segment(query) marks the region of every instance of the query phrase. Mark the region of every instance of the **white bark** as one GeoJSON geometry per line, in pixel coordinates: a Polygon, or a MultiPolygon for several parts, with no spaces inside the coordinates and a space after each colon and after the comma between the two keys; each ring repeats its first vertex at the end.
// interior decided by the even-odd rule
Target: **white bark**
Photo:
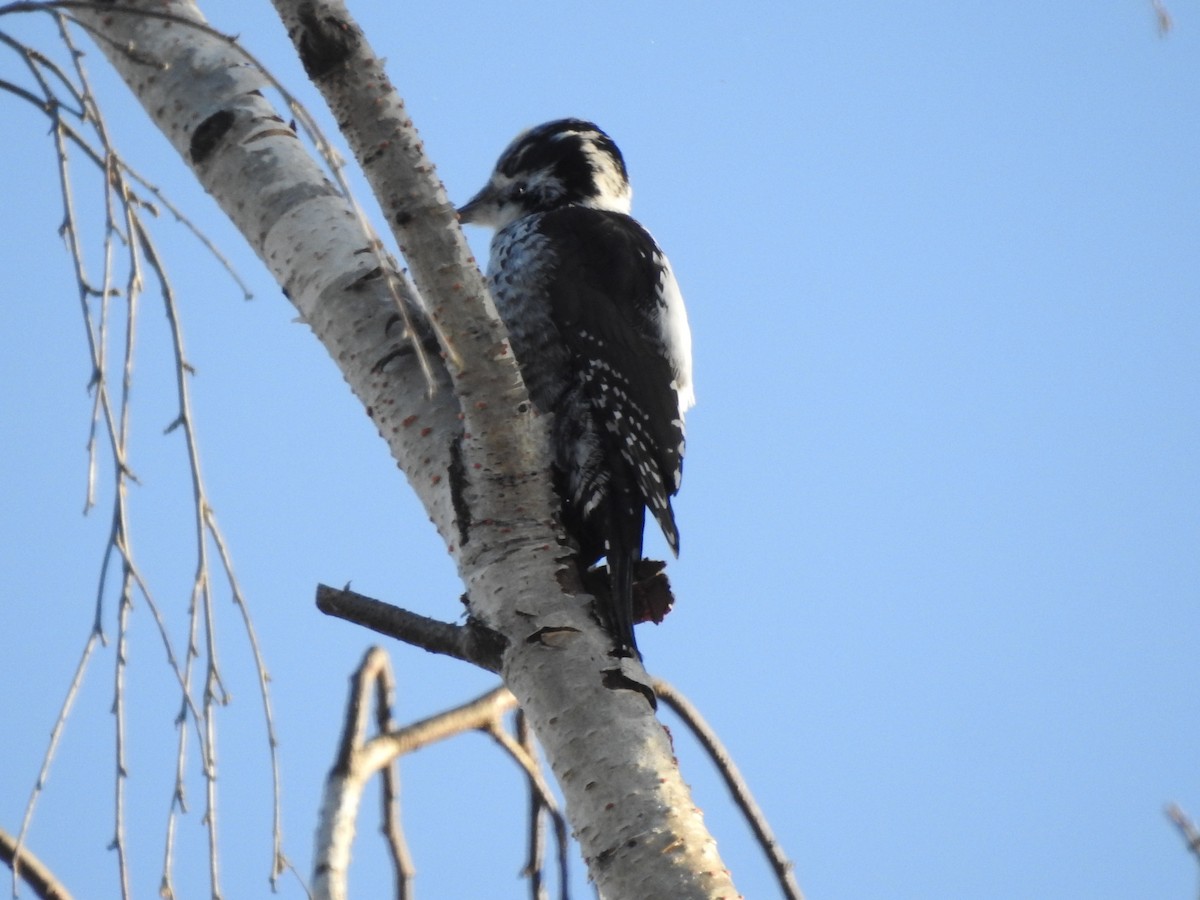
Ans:
{"type": "MultiPolygon", "coordinates": [[[[77,16],[109,38],[99,45],[160,127],[270,269],[362,400],[456,559],[475,616],[508,639],[502,675],[528,716],[567,798],[567,812],[597,886],[605,898],[708,898],[737,896],[676,766],[669,741],[640,688],[650,681],[638,664],[608,657],[609,646],[558,540],[543,423],[534,418],[499,321],[467,252],[447,200],[378,61],[341,6],[280,3],[285,21],[307,64],[315,58],[332,65],[312,71],[357,154],[438,325],[447,364],[437,367],[439,390],[431,399],[413,353],[404,354],[378,372],[375,364],[397,345],[384,327],[394,312],[384,279],[372,276],[379,262],[350,207],[327,182],[290,129],[258,92],[264,82],[229,43],[182,23],[110,10],[80,10],[77,16]],[[464,478],[451,478],[456,453],[464,478]],[[451,481],[461,488],[456,507],[451,481]]],[[[190,2],[142,0],[136,8],[200,20],[190,2]]]]}
{"type": "MultiPolygon", "coordinates": [[[[413,352],[404,352],[378,374],[373,365],[401,346],[401,327],[387,327],[397,313],[386,279],[375,276],[381,260],[351,205],[340,195],[279,114],[260,93],[269,84],[228,41],[168,19],[145,19],[129,12],[77,10],[76,17],[108,38],[98,45],[138,97],[144,108],[266,265],[335,361],[379,428],[442,535],[452,535],[454,514],[443,481],[453,436],[459,431],[458,411],[444,368],[434,368],[441,389],[430,399],[427,381],[413,352]]],[[[202,21],[199,11],[190,3],[142,2],[138,9],[202,21]]]]}

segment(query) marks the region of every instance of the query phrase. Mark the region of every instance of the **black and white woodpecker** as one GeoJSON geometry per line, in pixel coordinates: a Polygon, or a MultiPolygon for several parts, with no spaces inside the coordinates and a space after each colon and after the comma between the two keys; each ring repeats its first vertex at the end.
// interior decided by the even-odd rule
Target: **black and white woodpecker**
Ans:
{"type": "Polygon", "coordinates": [[[680,487],[685,442],[684,415],[694,403],[690,331],[682,297],[668,260],[651,235],[630,215],[632,193],[623,157],[612,139],[591,122],[564,118],[524,131],[503,151],[486,186],[458,211],[462,222],[494,227],[488,271],[492,294],[535,409],[553,416],[551,435],[555,486],[561,500],[563,522],[586,566],[605,556],[610,576],[611,608],[604,610],[618,656],[636,655],[632,602],[633,575],[641,558],[645,511],[651,510],[673,552],[678,555],[679,537],[670,500],[680,487]]]}

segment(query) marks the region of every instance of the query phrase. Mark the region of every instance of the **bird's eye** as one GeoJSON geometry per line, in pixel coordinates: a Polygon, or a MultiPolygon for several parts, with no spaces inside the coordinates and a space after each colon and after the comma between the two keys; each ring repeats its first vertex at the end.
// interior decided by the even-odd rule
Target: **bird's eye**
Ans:
{"type": "Polygon", "coordinates": [[[525,195],[527,191],[527,184],[524,182],[517,182],[512,186],[511,190],[514,197],[521,197],[525,195]]]}

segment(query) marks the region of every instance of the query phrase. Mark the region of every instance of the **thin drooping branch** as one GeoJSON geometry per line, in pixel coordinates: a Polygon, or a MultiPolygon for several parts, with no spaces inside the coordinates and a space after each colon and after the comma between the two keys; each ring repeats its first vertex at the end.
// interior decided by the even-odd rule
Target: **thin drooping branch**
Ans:
{"type": "MultiPolygon", "coordinates": [[[[240,587],[226,543],[219,527],[204,484],[189,390],[189,376],[193,370],[185,352],[175,293],[164,274],[165,270],[152,237],[140,221],[133,221],[131,227],[158,279],[170,329],[175,366],[178,413],[166,432],[180,430],[184,438],[193,490],[194,530],[197,563],[193,587],[193,605],[199,597],[206,622],[206,645],[208,649],[208,685],[205,695],[204,720],[208,729],[212,729],[213,705],[227,702],[217,664],[215,641],[211,626],[213,619],[209,541],[213,542],[226,584],[239,611],[254,663],[267,733],[273,809],[271,882],[275,883],[286,865],[282,845],[282,812],[278,746],[267,671],[247,601],[240,587]],[[220,687],[219,696],[213,688],[220,687]]],[[[216,835],[215,752],[204,761],[208,789],[206,819],[210,825],[210,870],[215,884],[216,835]]],[[[162,887],[169,890],[171,849],[168,841],[162,887]]],[[[186,733],[186,718],[180,721],[181,743],[186,733]]],[[[202,746],[210,748],[216,744],[214,733],[202,746]]],[[[189,649],[195,647],[195,617],[189,649]]],[[[182,807],[173,801],[169,817],[182,807]]],[[[168,826],[168,835],[174,833],[172,821],[168,826]]],[[[177,783],[176,796],[182,786],[177,783]]]]}
{"type": "MultiPolygon", "coordinates": [[[[126,750],[126,715],[127,699],[125,686],[128,661],[128,646],[129,620],[132,607],[132,581],[127,566],[118,605],[118,620],[115,662],[113,712],[115,723],[115,813],[114,832],[110,847],[116,851],[121,892],[121,897],[126,900],[130,897],[130,877],[125,824],[126,788],[129,775],[126,750]]],[[[117,490],[124,492],[122,485],[117,490]]]]}
{"type": "MultiPolygon", "coordinates": [[[[92,382],[95,392],[93,422],[88,442],[88,466],[86,510],[91,507],[95,478],[95,418],[101,408],[105,410],[106,420],[111,426],[112,418],[108,403],[107,386],[102,376],[104,370],[90,314],[89,299],[95,295],[84,269],[83,257],[75,213],[67,151],[64,139],[63,114],[71,108],[57,102],[57,95],[41,70],[40,62],[43,57],[18,44],[14,47],[21,54],[42,92],[42,103],[50,115],[53,127],[63,208],[63,220],[60,231],[66,241],[74,267],[85,323],[93,371],[92,382]]],[[[23,840],[31,825],[35,808],[46,783],[59,743],[95,649],[99,643],[107,643],[103,628],[103,606],[107,570],[119,524],[119,517],[114,512],[114,524],[101,566],[93,623],[65,698],[52,729],[49,743],[23,815],[16,842],[16,863],[13,869],[13,888],[15,894],[23,840]]],[[[54,66],[51,72],[59,82],[65,80],[61,68],[54,66]]],[[[85,106],[79,101],[76,112],[82,120],[85,106]]],[[[120,468],[120,452],[113,452],[120,468]]],[[[77,100],[80,92],[72,90],[73,95],[77,100]]]]}
{"type": "Polygon", "coordinates": [[[72,900],[72,895],[47,866],[27,849],[20,848],[17,839],[5,830],[0,827],[0,861],[12,868],[14,875],[20,877],[41,900],[72,900]]]}
{"type": "Polygon", "coordinates": [[[12,865],[12,890],[15,897],[19,879],[24,877],[23,868],[28,858],[22,844],[32,822],[33,814],[41,793],[44,789],[62,736],[92,656],[98,643],[103,639],[102,632],[94,625],[89,632],[63,702],[55,720],[46,752],[43,756],[38,775],[23,814],[20,831],[13,842],[12,865]]]}
{"type": "Polygon", "coordinates": [[[1170,821],[1175,825],[1191,854],[1200,862],[1200,829],[1178,804],[1172,803],[1167,806],[1165,813],[1170,821]]]}
{"type": "MultiPolygon", "coordinates": [[[[216,622],[214,616],[214,586],[210,568],[210,540],[215,544],[231,590],[243,616],[259,676],[260,692],[266,714],[275,803],[274,812],[272,879],[277,875],[284,860],[281,843],[275,737],[267,689],[267,675],[245,604],[203,486],[187,393],[187,376],[192,370],[185,356],[173,297],[137,211],[150,206],[139,202],[122,177],[129,170],[117,161],[102,127],[95,125],[98,149],[94,149],[61,119],[63,108],[49,92],[48,78],[40,77],[43,88],[42,108],[62,127],[54,129],[62,165],[68,239],[72,244],[93,361],[93,388],[96,399],[89,453],[89,504],[94,492],[98,434],[108,433],[119,482],[133,477],[124,451],[129,409],[127,404],[132,366],[132,340],[135,303],[143,285],[140,253],[145,253],[162,287],[176,356],[179,412],[170,429],[183,434],[191,468],[195,502],[194,531],[198,558],[193,585],[186,658],[179,664],[168,642],[167,653],[184,693],[179,728],[176,777],[168,810],[161,891],[166,896],[173,896],[172,874],[176,815],[186,809],[184,773],[189,728],[187,713],[193,714],[200,745],[199,763],[206,781],[204,820],[209,836],[209,870],[213,896],[219,896],[216,772],[216,712],[228,696],[217,663],[216,622]],[[104,270],[98,287],[93,287],[82,269],[82,254],[72,207],[66,165],[68,143],[83,146],[85,155],[105,168],[110,190],[106,197],[104,270]],[[124,293],[129,305],[125,323],[128,328],[120,404],[111,401],[106,373],[110,367],[107,356],[110,298],[120,295],[114,283],[114,236],[128,249],[130,275],[124,293]],[[201,669],[200,697],[193,701],[191,694],[195,669],[201,669]]],[[[448,410],[442,419],[458,427],[446,390],[436,405],[427,398],[428,372],[422,373],[420,346],[387,325],[397,306],[396,283],[404,281],[397,268],[382,252],[352,204],[346,204],[361,244],[372,250],[361,273],[347,280],[347,270],[334,266],[329,273],[360,306],[377,295],[387,298],[367,315],[356,313],[345,316],[376,349],[342,348],[347,357],[388,360],[385,378],[371,372],[373,384],[382,386],[381,399],[368,405],[383,429],[390,412],[412,404],[396,405],[392,393],[398,379],[420,382],[419,393],[426,396],[419,438],[431,433],[430,423],[438,423],[436,438],[450,431],[439,423],[440,408],[448,410]]],[[[105,49],[129,65],[138,79],[148,72],[166,70],[168,56],[149,51],[137,40],[109,35],[115,23],[133,26],[144,14],[215,36],[214,32],[185,15],[191,8],[181,4],[182,15],[158,5],[140,10],[93,4],[69,4],[105,49]]],[[[133,567],[122,493],[119,489],[120,506],[115,510],[112,544],[124,575],[121,608],[122,638],[129,609],[131,577],[145,597],[165,639],[167,633],[161,616],[133,567]]],[[[122,892],[128,893],[124,851],[124,765],[117,766],[117,822],[113,841],[122,867],[122,892]]],[[[75,73],[81,87],[71,92],[83,120],[102,123],[76,53],[75,73]]],[[[241,198],[264,193],[264,183],[243,186],[223,185],[236,195],[239,208],[246,208],[241,198]]],[[[130,706],[119,696],[115,701],[119,748],[124,749],[124,712],[130,706]]],[[[124,691],[125,644],[122,639],[118,656],[117,690],[124,691]]],[[[253,144],[256,166],[238,166],[241,172],[253,171],[261,177],[262,141],[253,144]]],[[[183,73],[188,51],[185,40],[179,59],[171,58],[169,69],[183,73]]],[[[253,233],[279,235],[285,230],[254,223],[253,233]]],[[[100,623],[104,621],[98,602],[96,629],[88,651],[103,634],[100,623]]],[[[422,447],[421,459],[431,460],[435,471],[441,454],[422,447]]],[[[240,90],[241,84],[235,86],[233,96],[244,98],[260,96],[254,89],[240,90]]],[[[213,81],[183,76],[190,90],[213,81]]],[[[339,219],[334,215],[322,218],[321,235],[330,233],[329,222],[339,219]]],[[[319,302],[312,307],[330,315],[337,306],[319,302]]],[[[239,58],[228,70],[244,75],[248,71],[239,58]]],[[[195,162],[199,147],[193,140],[186,145],[195,162]]],[[[42,75],[35,59],[29,64],[37,76],[42,75]]],[[[308,253],[305,258],[329,258],[323,253],[308,253]]],[[[411,303],[399,303],[402,319],[411,303]]],[[[102,601],[106,576],[102,571],[100,596],[102,601]]],[[[321,188],[304,196],[321,198],[321,188]]],[[[283,137],[295,142],[291,131],[283,130],[283,137]]],[[[30,821],[36,789],[24,825],[30,821]]],[[[221,36],[227,48],[237,44],[221,36]]],[[[167,38],[182,34],[176,28],[167,38]]]]}
{"type": "Polygon", "coordinates": [[[788,900],[803,900],[803,894],[795,878],[793,867],[773,833],[766,818],[724,744],[692,703],[670,684],[662,679],[654,679],[653,686],[656,694],[685,724],[705,749],[720,773],[735,802],[746,818],[774,871],[781,889],[788,900]]]}
{"type": "MultiPolygon", "coordinates": [[[[0,12],[50,11],[69,60],[64,66],[4,35],[0,43],[17,53],[32,76],[37,91],[6,86],[47,114],[58,160],[63,207],[63,235],[74,264],[92,369],[93,412],[87,445],[88,465],[85,511],[94,506],[102,442],[106,437],[115,483],[110,535],[101,566],[93,626],[59,717],[23,819],[17,847],[28,830],[65,723],[97,642],[104,641],[104,607],[111,568],[118,567],[117,646],[113,707],[117,758],[113,846],[118,862],[122,895],[131,893],[125,834],[126,736],[127,712],[134,705],[125,695],[130,646],[126,638],[135,599],[142,599],[154,619],[171,669],[182,691],[176,777],[168,815],[161,894],[172,897],[171,875],[176,813],[185,810],[184,779],[188,715],[200,724],[201,765],[208,781],[206,820],[209,836],[209,865],[214,897],[218,895],[215,784],[215,708],[226,699],[217,665],[210,568],[206,546],[209,536],[216,544],[232,593],[242,610],[255,658],[268,728],[275,795],[275,870],[282,860],[278,779],[266,670],[202,481],[187,394],[190,366],[184,356],[174,297],[143,215],[157,215],[158,205],[168,209],[211,250],[215,247],[152,185],[127,165],[116,152],[66,16],[54,11],[55,4],[8,4],[0,12]],[[128,453],[134,361],[140,300],[148,274],[160,283],[174,342],[180,413],[168,432],[182,425],[192,478],[198,553],[193,596],[192,629],[184,662],[179,662],[165,619],[135,563],[126,490],[135,479],[128,453]],[[70,153],[75,149],[100,170],[104,189],[100,279],[95,283],[85,269],[82,230],[74,205],[70,153]],[[193,663],[198,645],[197,624],[205,622],[207,671],[204,700],[198,703],[191,696],[193,663]],[[120,343],[109,337],[123,316],[124,333],[120,343]]],[[[76,8],[97,8],[95,4],[64,4],[76,8]]],[[[219,262],[233,274],[226,260],[216,253],[219,262]]]]}
{"type": "Polygon", "coordinates": [[[281,780],[277,735],[269,685],[270,678],[248,603],[236,576],[225,539],[215,520],[215,513],[205,503],[205,523],[219,557],[232,598],[239,611],[254,663],[267,737],[272,783],[272,863],[271,884],[275,887],[279,877],[289,865],[283,850],[281,780]]]}
{"type": "MultiPolygon", "coordinates": [[[[537,758],[532,735],[526,726],[524,740],[512,735],[497,722],[486,727],[487,732],[525,772],[530,795],[530,809],[532,819],[540,819],[540,814],[543,810],[550,818],[554,826],[558,852],[560,896],[567,900],[569,878],[567,848],[569,844],[566,820],[556,801],[537,758]]],[[[530,873],[531,882],[536,877],[540,882],[540,866],[535,866],[530,873]]]]}
{"type": "MultiPolygon", "coordinates": [[[[544,808],[536,791],[530,782],[528,796],[527,861],[523,872],[529,878],[530,900],[548,900],[543,874],[544,848],[544,808]]],[[[514,717],[514,729],[517,742],[530,757],[534,758],[536,751],[533,735],[522,710],[518,709],[514,717]]],[[[567,900],[564,893],[562,900],[567,900]]],[[[566,890],[565,882],[562,891],[566,890]]]]}

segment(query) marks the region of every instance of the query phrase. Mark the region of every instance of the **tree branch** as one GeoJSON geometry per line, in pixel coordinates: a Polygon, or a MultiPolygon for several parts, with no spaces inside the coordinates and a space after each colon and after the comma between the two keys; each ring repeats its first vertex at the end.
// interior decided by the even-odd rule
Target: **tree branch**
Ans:
{"type": "Polygon", "coordinates": [[[1184,840],[1189,852],[1200,862],[1200,832],[1195,823],[1183,810],[1179,805],[1172,803],[1167,806],[1165,813],[1170,821],[1174,824],[1184,840]]]}
{"type": "MultiPolygon", "coordinates": [[[[541,881],[540,862],[540,847],[536,847],[538,830],[536,824],[543,810],[548,814],[554,826],[558,850],[559,871],[561,892],[565,900],[568,889],[568,878],[567,853],[568,840],[566,821],[543,774],[542,769],[537,759],[532,736],[527,727],[518,727],[518,737],[511,736],[498,721],[484,729],[525,772],[530,793],[530,860],[527,867],[531,881],[531,888],[536,894],[541,881]]],[[[519,721],[525,719],[518,710],[519,721]]]]}
{"type": "Polygon", "coordinates": [[[0,828],[0,861],[11,868],[15,876],[25,881],[38,897],[44,900],[72,900],[72,895],[43,862],[28,850],[20,847],[16,838],[4,829],[0,828]]]}
{"type": "Polygon", "coordinates": [[[390,723],[394,678],[386,652],[376,646],[370,649],[351,679],[351,689],[337,758],[328,776],[318,822],[312,882],[316,900],[345,900],[351,846],[355,836],[357,815],[365,785],[377,773],[385,773],[380,793],[385,806],[385,832],[394,861],[399,897],[405,897],[412,868],[401,830],[396,786],[399,779],[391,769],[399,756],[468,730],[490,731],[515,704],[515,698],[501,686],[472,701],[397,730],[389,728],[367,739],[368,708],[374,699],[377,728],[390,723]]]}
{"type": "MultiPolygon", "coordinates": [[[[567,799],[567,811],[598,889],[606,897],[668,896],[680,900],[735,896],[736,890],[674,761],[669,742],[639,686],[649,679],[638,662],[611,658],[611,646],[563,542],[551,480],[544,418],[535,416],[479,275],[462,276],[465,249],[453,212],[383,67],[342,5],[314,0],[277,0],[293,40],[346,135],[419,279],[448,363],[433,368],[437,391],[431,396],[414,352],[393,355],[401,342],[389,334],[393,267],[350,203],[331,186],[264,95],[265,80],[234,47],[180,21],[142,20],[135,12],[144,9],[202,21],[186,0],[139,0],[76,14],[103,35],[102,50],[158,125],[275,275],[362,401],[449,548],[469,593],[472,615],[508,641],[501,660],[505,683],[520,701],[567,799]]],[[[350,806],[326,811],[334,819],[350,806]]]]}
{"type": "Polygon", "coordinates": [[[724,744],[692,703],[669,683],[661,679],[655,679],[653,685],[656,695],[673,710],[701,743],[721,775],[735,802],[749,823],[774,870],[781,889],[788,900],[803,900],[803,894],[796,880],[792,863],[787,859],[766,818],[724,744]]]}
{"type": "Polygon", "coordinates": [[[474,621],[461,626],[426,617],[349,590],[318,585],[315,604],[321,612],[370,629],[388,637],[392,637],[435,654],[440,654],[471,663],[491,672],[499,672],[505,642],[503,636],[474,621]]]}

